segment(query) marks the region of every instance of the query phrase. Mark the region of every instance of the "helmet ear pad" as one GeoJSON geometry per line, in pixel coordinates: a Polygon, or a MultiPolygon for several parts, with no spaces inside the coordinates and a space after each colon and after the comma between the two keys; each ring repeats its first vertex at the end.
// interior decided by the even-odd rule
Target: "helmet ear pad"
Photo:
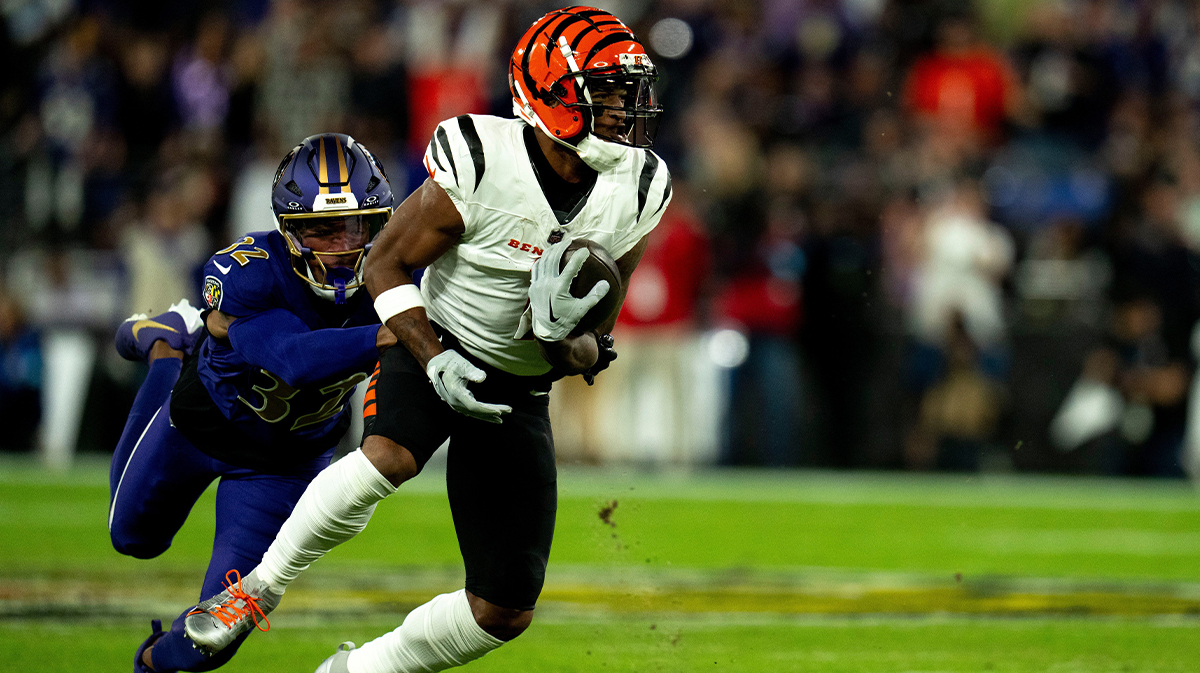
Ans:
{"type": "Polygon", "coordinates": [[[592,114],[581,87],[569,78],[564,78],[550,83],[546,88],[537,90],[532,105],[538,118],[546,124],[547,130],[555,139],[573,146],[583,140],[592,129],[592,114]]]}

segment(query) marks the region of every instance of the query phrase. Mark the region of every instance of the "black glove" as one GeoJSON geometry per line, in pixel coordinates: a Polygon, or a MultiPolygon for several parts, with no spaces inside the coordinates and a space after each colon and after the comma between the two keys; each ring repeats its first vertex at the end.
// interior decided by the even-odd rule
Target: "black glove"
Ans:
{"type": "Polygon", "coordinates": [[[581,375],[588,385],[593,385],[596,374],[608,368],[609,364],[617,358],[617,353],[614,348],[615,340],[611,334],[597,335],[597,343],[599,350],[598,358],[595,364],[581,375]]]}

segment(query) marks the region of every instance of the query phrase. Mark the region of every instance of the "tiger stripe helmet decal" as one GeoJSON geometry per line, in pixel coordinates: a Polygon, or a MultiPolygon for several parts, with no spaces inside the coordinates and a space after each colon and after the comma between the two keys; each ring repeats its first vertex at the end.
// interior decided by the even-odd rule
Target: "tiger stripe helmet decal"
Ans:
{"type": "Polygon", "coordinates": [[[643,46],[624,23],[610,13],[592,7],[570,7],[550,12],[536,21],[519,41],[510,61],[510,82],[515,113],[528,123],[539,128],[554,139],[573,148],[594,130],[594,120],[604,109],[619,114],[625,126],[620,134],[602,139],[638,147],[650,147],[653,143],[654,129],[660,112],[653,87],[658,74],[643,46]],[[622,101],[619,106],[593,102],[593,94],[600,85],[620,89],[622,101]]]}

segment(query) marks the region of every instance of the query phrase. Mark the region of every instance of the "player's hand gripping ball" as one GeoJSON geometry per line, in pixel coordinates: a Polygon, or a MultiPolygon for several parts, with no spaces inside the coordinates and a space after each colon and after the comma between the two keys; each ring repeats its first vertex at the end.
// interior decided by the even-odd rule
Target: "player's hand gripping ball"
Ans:
{"type": "Polygon", "coordinates": [[[611,334],[597,335],[598,353],[598,358],[596,364],[591,368],[582,374],[584,381],[590,386],[594,384],[595,376],[602,371],[608,368],[612,361],[617,358],[617,353],[615,349],[615,339],[611,334]]]}
{"type": "Polygon", "coordinates": [[[588,239],[572,239],[568,245],[559,268],[564,269],[574,256],[586,254],[586,258],[579,270],[575,275],[570,287],[570,294],[578,299],[584,297],[601,281],[607,282],[610,290],[580,320],[571,334],[577,336],[597,328],[609,318],[616,308],[621,295],[621,276],[615,261],[609,252],[601,245],[588,239]]]}
{"type": "Polygon", "coordinates": [[[542,257],[534,264],[530,288],[530,298],[535,336],[542,341],[553,342],[560,341],[570,335],[578,336],[594,329],[606,321],[616,308],[621,295],[620,273],[613,258],[601,245],[587,239],[566,239],[551,246],[542,257]]]}

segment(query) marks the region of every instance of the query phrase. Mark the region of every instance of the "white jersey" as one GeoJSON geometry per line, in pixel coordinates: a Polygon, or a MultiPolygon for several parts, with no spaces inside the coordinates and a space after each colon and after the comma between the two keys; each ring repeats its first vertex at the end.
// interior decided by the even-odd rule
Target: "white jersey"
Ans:
{"type": "Polygon", "coordinates": [[[556,231],[597,242],[619,260],[657,225],[671,198],[671,179],[665,164],[651,151],[631,148],[617,167],[600,175],[582,208],[569,223],[559,224],[541,188],[523,140],[524,121],[480,115],[465,115],[440,123],[423,159],[431,178],[445,190],[463,218],[465,230],[460,240],[426,270],[421,287],[429,318],[454,334],[471,354],[504,371],[523,376],[540,375],[550,370],[531,335],[517,334],[522,314],[526,311],[532,266],[556,231]]]}

